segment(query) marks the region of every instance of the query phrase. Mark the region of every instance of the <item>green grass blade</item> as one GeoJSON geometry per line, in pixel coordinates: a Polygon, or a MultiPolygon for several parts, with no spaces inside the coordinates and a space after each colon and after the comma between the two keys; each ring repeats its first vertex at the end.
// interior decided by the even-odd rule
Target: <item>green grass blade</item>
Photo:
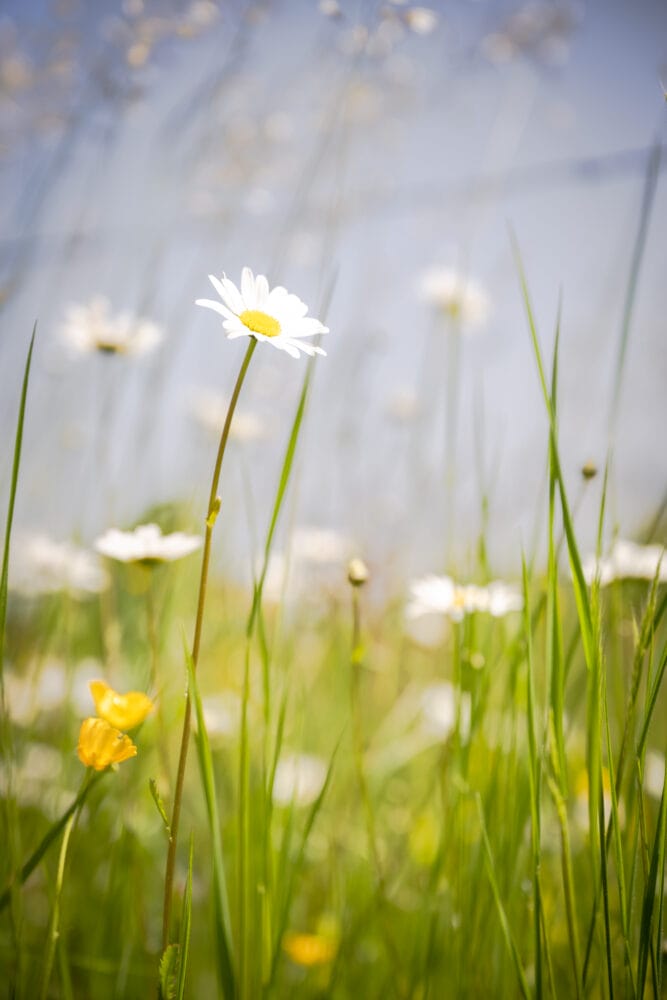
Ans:
{"type": "Polygon", "coordinates": [[[202,704],[190,653],[184,635],[184,651],[188,671],[189,687],[197,721],[197,731],[196,744],[202,784],[206,805],[209,830],[211,839],[214,892],[215,925],[217,948],[217,964],[223,995],[227,1000],[233,1000],[237,995],[231,948],[231,924],[223,854],[221,829],[212,756],[204,716],[202,704]]]}
{"type": "MultiPolygon", "coordinates": [[[[663,892],[658,893],[658,873],[664,871],[665,859],[665,836],[667,824],[667,770],[664,779],[657,827],[655,834],[649,870],[645,885],[640,928],[639,948],[637,968],[637,995],[642,1000],[645,994],[649,955],[652,949],[652,934],[655,917],[656,901],[659,897],[661,907],[663,892]]],[[[658,956],[663,942],[658,940],[658,956]]],[[[660,995],[655,991],[657,983],[654,982],[654,996],[660,995]]]]}
{"type": "Polygon", "coordinates": [[[516,240],[512,237],[516,263],[519,274],[520,284],[542,391],[550,429],[553,470],[559,491],[564,529],[566,537],[571,567],[576,604],[581,627],[582,638],[587,666],[592,667],[594,656],[594,640],[588,591],[583,574],[581,559],[576,542],[571,514],[562,471],[557,440],[557,430],[552,402],[545,375],[545,370],[526,279],[516,240]]]}
{"type": "Polygon", "coordinates": [[[184,1000],[187,968],[188,961],[191,929],[192,894],[192,886],[194,851],[194,835],[191,835],[190,841],[188,873],[183,901],[179,937],[179,960],[177,994],[177,1000],[184,1000]]]}
{"type": "MultiPolygon", "coordinates": [[[[10,548],[22,447],[27,395],[36,331],[35,323],[29,345],[22,384],[14,447],[0,581],[0,759],[6,782],[6,794],[4,798],[4,834],[5,846],[3,851],[10,879],[15,879],[22,852],[18,812],[13,787],[14,752],[11,723],[6,698],[4,679],[4,660],[10,548]]],[[[20,922],[20,901],[14,881],[6,901],[13,897],[12,924],[14,931],[20,922]]],[[[15,946],[20,952],[17,939],[15,946]]],[[[7,903],[0,903],[0,908],[7,903]]]]}
{"type": "MultiPolygon", "coordinates": [[[[49,848],[56,840],[76,810],[82,806],[88,794],[101,778],[109,772],[105,771],[97,773],[91,777],[68,808],[62,815],[48,830],[33,853],[27,860],[22,867],[19,874],[19,878],[15,880],[20,886],[24,883],[40,862],[49,848]]],[[[5,908],[11,899],[12,889],[11,882],[4,890],[0,896],[0,911],[5,908]]]]}
{"type": "Polygon", "coordinates": [[[36,323],[31,338],[24,372],[15,440],[8,510],[5,531],[2,568],[0,579],[0,690],[2,694],[4,714],[4,649],[8,588],[8,574],[11,536],[21,455],[28,385],[36,333],[36,323]]]}
{"type": "Polygon", "coordinates": [[[526,559],[522,555],[522,574],[524,605],[523,615],[526,646],[527,692],[527,713],[529,748],[529,771],[531,818],[531,835],[533,870],[533,904],[535,968],[535,1000],[541,1000],[543,994],[542,945],[541,920],[542,908],[540,876],[541,860],[541,759],[537,741],[537,733],[531,621],[531,613],[526,559]]]}
{"type": "Polygon", "coordinates": [[[501,897],[492,854],[485,822],[481,797],[477,792],[475,796],[479,819],[487,873],[497,909],[504,938],[513,962],[518,982],[519,991],[525,1000],[530,1000],[530,991],[522,965],[520,956],[501,897]]]}
{"type": "Polygon", "coordinates": [[[274,980],[280,955],[281,942],[287,927],[296,880],[302,867],[308,840],[323,803],[331,781],[335,762],[340,744],[339,740],[333,752],[328,767],[324,783],[318,796],[311,807],[302,834],[296,858],[290,866],[286,890],[277,922],[271,970],[270,983],[274,980]]]}

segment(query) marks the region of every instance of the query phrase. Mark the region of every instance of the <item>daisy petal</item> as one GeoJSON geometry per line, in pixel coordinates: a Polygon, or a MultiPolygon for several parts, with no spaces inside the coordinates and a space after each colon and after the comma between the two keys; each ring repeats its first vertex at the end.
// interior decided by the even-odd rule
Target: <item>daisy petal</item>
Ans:
{"type": "Polygon", "coordinates": [[[196,299],[195,304],[212,310],[226,318],[232,318],[234,315],[229,309],[220,302],[204,299],[196,299]]]}
{"type": "Polygon", "coordinates": [[[258,275],[255,280],[256,306],[259,309],[264,310],[266,307],[267,301],[269,297],[269,287],[267,278],[263,275],[258,275]]]}
{"type": "Polygon", "coordinates": [[[242,271],[241,288],[241,293],[243,300],[245,309],[252,310],[256,308],[256,303],[257,299],[255,281],[252,270],[248,267],[244,267],[242,271]]]}

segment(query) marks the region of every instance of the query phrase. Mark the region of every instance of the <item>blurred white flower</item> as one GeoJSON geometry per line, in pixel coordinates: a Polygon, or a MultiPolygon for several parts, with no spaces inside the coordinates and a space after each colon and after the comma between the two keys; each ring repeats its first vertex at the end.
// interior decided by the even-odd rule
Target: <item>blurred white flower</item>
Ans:
{"type": "Polygon", "coordinates": [[[102,592],[108,584],[108,577],[94,554],[69,542],[57,542],[45,536],[36,535],[18,539],[14,551],[14,561],[10,567],[9,584],[11,589],[27,596],[50,594],[67,591],[76,596],[102,592]]]}
{"type": "Polygon", "coordinates": [[[258,341],[266,342],[296,358],[303,352],[308,355],[326,355],[322,348],[304,342],[303,338],[310,337],[330,332],[319,320],[306,316],[308,308],[296,295],[288,293],[284,287],[277,286],[270,290],[265,275],[254,276],[251,268],[243,267],[240,291],[224,274],[221,280],[210,274],[209,279],[223,302],[204,299],[196,299],[196,304],[213,310],[223,317],[223,326],[229,339],[252,335],[258,341]]]}
{"type": "Polygon", "coordinates": [[[487,321],[490,305],[488,295],[480,283],[454,268],[444,266],[431,268],[422,274],[418,284],[418,290],[421,298],[443,313],[464,330],[471,330],[482,327],[487,321]]]}
{"type": "Polygon", "coordinates": [[[411,586],[411,599],[406,608],[406,616],[410,619],[426,614],[437,613],[448,615],[453,621],[461,621],[466,614],[481,612],[489,613],[494,617],[502,617],[511,612],[520,611],[523,606],[523,599],[519,590],[501,581],[495,581],[484,587],[475,585],[461,585],[454,582],[450,577],[430,575],[413,582],[411,586]]]}
{"type": "Polygon", "coordinates": [[[420,411],[419,398],[416,392],[412,389],[405,387],[398,389],[388,398],[386,410],[389,416],[399,422],[407,423],[413,420],[418,416],[420,411]]]}
{"type": "Polygon", "coordinates": [[[481,45],[483,53],[494,63],[504,63],[520,55],[529,56],[550,65],[561,65],[568,59],[571,37],[581,14],[576,5],[556,4],[542,0],[530,0],[510,13],[501,27],[483,38],[481,45]]]}
{"type": "Polygon", "coordinates": [[[116,529],[110,529],[94,543],[96,550],[107,557],[123,562],[150,565],[156,563],[174,561],[190,554],[202,546],[202,541],[200,537],[179,532],[163,535],[159,526],[153,523],[139,526],[131,531],[123,531],[116,529]]]}
{"type": "Polygon", "coordinates": [[[280,552],[271,553],[264,583],[263,594],[267,601],[278,604],[284,596],[295,602],[311,602],[329,588],[336,588],[346,577],[346,568],[354,550],[354,545],[347,536],[335,529],[310,526],[302,526],[294,530],[289,547],[289,558],[280,552]]]}
{"type": "Polygon", "coordinates": [[[328,17],[335,18],[340,17],[342,13],[340,5],[337,0],[319,0],[318,9],[324,15],[328,17]]]}
{"type": "MultiPolygon", "coordinates": [[[[457,698],[456,689],[448,682],[444,681],[430,685],[423,689],[421,697],[421,708],[423,729],[429,734],[441,740],[446,739],[455,728],[457,712],[457,698]]],[[[469,692],[460,692],[460,703],[459,730],[462,741],[466,743],[470,733],[471,711],[471,698],[469,692]]]]}
{"type": "Polygon", "coordinates": [[[240,703],[238,695],[231,691],[226,691],[206,696],[202,699],[202,706],[207,733],[210,739],[232,736],[238,730],[240,715],[240,703]]]}
{"type": "MultiPolygon", "coordinates": [[[[63,759],[60,752],[46,743],[33,743],[29,744],[23,757],[15,767],[12,778],[12,794],[16,795],[20,805],[39,808],[50,816],[55,812],[54,805],[50,800],[52,795],[57,792],[58,780],[61,774],[63,759]]],[[[10,791],[8,779],[9,775],[7,770],[3,768],[0,772],[0,794],[6,795],[10,791]]],[[[65,795],[57,797],[71,800],[71,796],[65,795]]]]}
{"type": "Polygon", "coordinates": [[[337,530],[310,526],[304,526],[295,529],[292,538],[291,550],[293,559],[316,564],[338,563],[342,564],[346,562],[350,556],[352,547],[349,539],[337,530]]]}
{"type": "MultiPolygon", "coordinates": [[[[228,400],[220,394],[212,390],[201,388],[191,391],[190,410],[201,426],[219,436],[222,430],[228,410],[228,400]]],[[[230,438],[244,443],[258,440],[266,436],[266,427],[259,417],[254,414],[241,411],[236,408],[230,430],[230,438]]]]}
{"type": "Polygon", "coordinates": [[[5,691],[10,716],[17,725],[29,726],[37,717],[61,707],[67,693],[67,672],[64,664],[58,660],[50,660],[38,668],[36,673],[32,671],[22,677],[9,669],[5,675],[5,691]]]}
{"type": "Polygon", "coordinates": [[[110,303],[105,297],[97,296],[87,305],[72,305],[66,310],[65,319],[61,331],[63,337],[73,350],[83,354],[96,352],[139,356],[151,351],[162,339],[163,335],[161,329],[153,322],[144,318],[135,317],[128,313],[121,313],[114,316],[110,314],[110,303]]]}
{"type": "Polygon", "coordinates": [[[645,792],[653,798],[657,799],[661,799],[665,775],[665,759],[664,755],[655,751],[649,750],[646,754],[644,768],[644,778],[643,787],[645,792]]]}
{"type": "Polygon", "coordinates": [[[667,582],[667,555],[663,545],[642,545],[619,539],[614,543],[608,556],[598,561],[594,555],[583,560],[582,569],[585,580],[590,585],[599,574],[600,586],[605,586],[616,580],[629,579],[638,579],[653,580],[658,573],[659,582],[667,582]]]}
{"type": "Polygon", "coordinates": [[[324,760],[316,756],[303,754],[289,754],[279,759],[276,769],[273,788],[273,801],[280,806],[290,806],[292,803],[297,806],[307,806],[316,800],[324,785],[327,773],[327,766],[324,760]]]}
{"type": "Polygon", "coordinates": [[[403,14],[403,20],[410,30],[419,35],[427,35],[432,33],[437,27],[439,18],[437,12],[429,8],[418,6],[407,9],[403,14]]]}

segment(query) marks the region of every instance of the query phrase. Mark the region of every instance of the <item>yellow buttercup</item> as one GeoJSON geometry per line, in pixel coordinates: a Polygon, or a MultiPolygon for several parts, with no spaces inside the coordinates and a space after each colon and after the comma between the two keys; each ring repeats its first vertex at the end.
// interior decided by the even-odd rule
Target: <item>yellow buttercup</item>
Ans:
{"type": "Polygon", "coordinates": [[[77,751],[79,758],[84,765],[91,767],[98,771],[102,771],[112,764],[119,763],[137,755],[137,749],[130,737],[116,729],[103,719],[90,717],[84,720],[81,726],[77,751]]]}
{"type": "Polygon", "coordinates": [[[128,730],[134,728],[144,721],[153,708],[153,702],[148,696],[141,692],[132,692],[122,695],[113,690],[107,683],[101,680],[93,680],[89,685],[98,716],[114,727],[121,730],[128,730]]]}

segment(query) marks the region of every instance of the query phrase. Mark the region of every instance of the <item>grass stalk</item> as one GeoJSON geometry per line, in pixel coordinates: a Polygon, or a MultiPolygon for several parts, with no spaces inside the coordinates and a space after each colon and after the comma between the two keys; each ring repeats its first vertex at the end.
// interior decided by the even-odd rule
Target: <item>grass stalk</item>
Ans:
{"type": "MultiPolygon", "coordinates": [[[[257,343],[255,338],[251,337],[233,390],[219,444],[212,480],[207,513],[195,626],[191,657],[193,677],[196,673],[199,655],[208,579],[213,528],[219,512],[221,500],[218,496],[218,487],[222,465],[234,413],[244,380],[257,343]]],[[[162,951],[169,945],[173,888],[178,832],[191,725],[191,700],[188,692],[186,701],[170,827],[170,832],[164,886],[162,951]]]]}

